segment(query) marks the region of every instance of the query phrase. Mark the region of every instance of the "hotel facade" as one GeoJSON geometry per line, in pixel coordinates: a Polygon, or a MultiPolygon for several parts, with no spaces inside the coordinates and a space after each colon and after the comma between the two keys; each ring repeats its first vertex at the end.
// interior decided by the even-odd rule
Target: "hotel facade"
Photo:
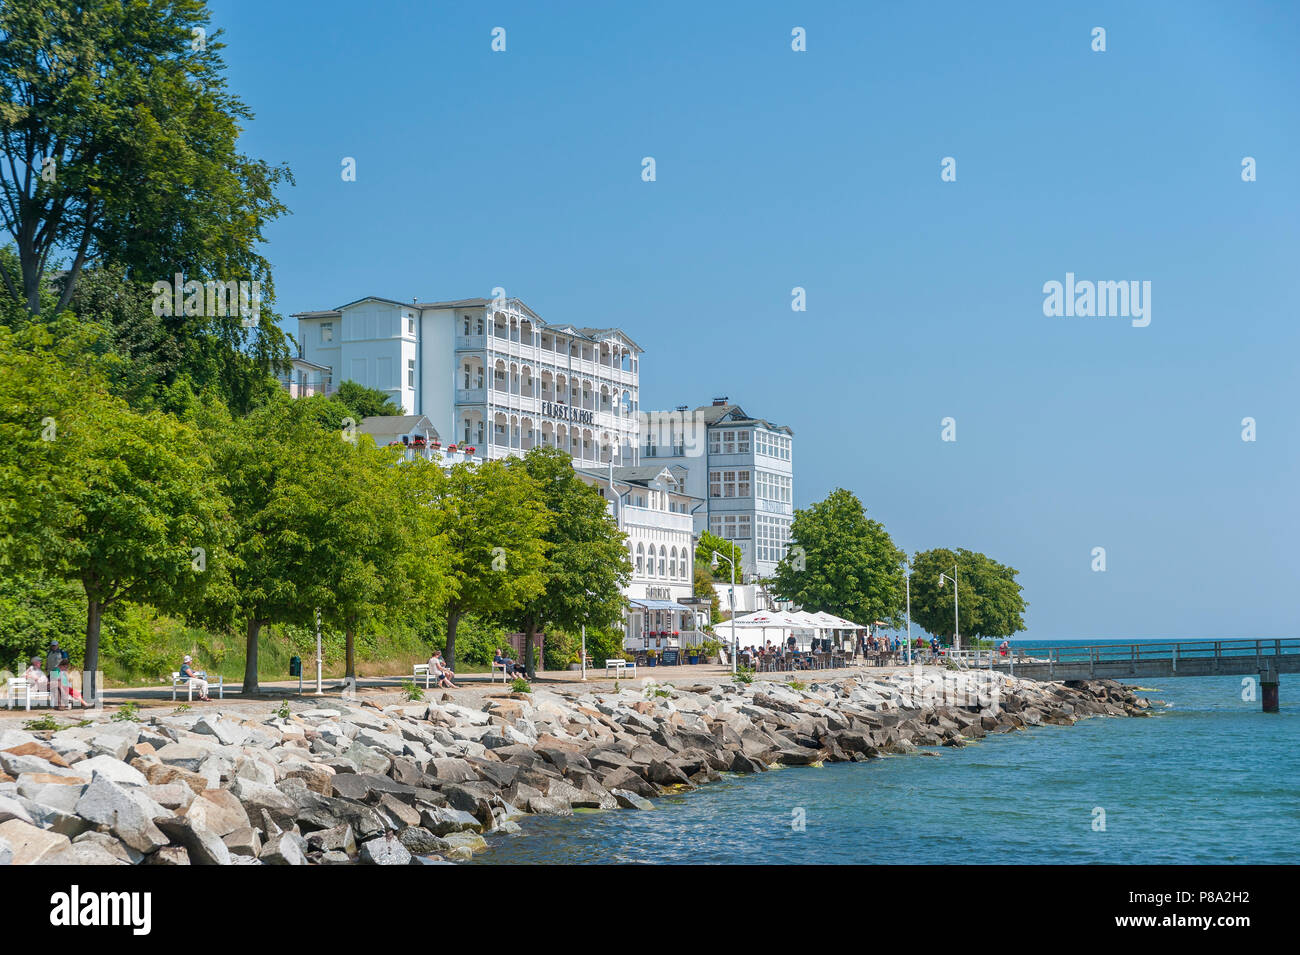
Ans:
{"type": "Polygon", "coordinates": [[[489,459],[521,454],[536,446],[554,446],[571,453],[576,468],[636,462],[641,348],[619,328],[579,328],[546,322],[519,299],[474,299],[409,303],[369,296],[331,310],[293,314],[299,324],[297,369],[313,370],[334,388],[345,379],[384,392],[409,415],[427,415],[444,443],[473,446],[480,457],[489,459]]]}
{"type": "MultiPolygon", "coordinates": [[[[734,543],[742,552],[741,566],[736,567],[737,583],[760,586],[760,581],[771,576],[788,551],[793,510],[793,430],[750,414],[724,397],[692,410],[683,405],[672,412],[654,412],[641,414],[640,462],[684,469],[686,476],[682,491],[705,501],[707,506],[696,513],[694,530],[697,535],[704,530],[734,543]]],[[[754,596],[737,593],[737,609],[760,609],[765,601],[754,596]]]]}
{"type": "Polygon", "coordinates": [[[660,650],[692,645],[702,640],[701,621],[707,622],[709,607],[698,605],[693,596],[694,538],[694,514],[705,502],[684,492],[687,475],[685,468],[647,465],[598,469],[578,469],[578,477],[601,491],[620,530],[625,534],[633,575],[623,591],[629,602],[624,621],[624,647],[631,651],[660,650]]]}

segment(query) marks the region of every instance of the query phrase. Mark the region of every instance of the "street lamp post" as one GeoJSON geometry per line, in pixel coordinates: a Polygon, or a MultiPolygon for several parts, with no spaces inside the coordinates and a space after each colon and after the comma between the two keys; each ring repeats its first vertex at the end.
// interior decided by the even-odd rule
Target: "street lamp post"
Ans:
{"type": "Polygon", "coordinates": [[[954,573],[950,578],[946,574],[940,573],[939,586],[943,588],[945,580],[949,580],[953,583],[954,589],[954,639],[953,650],[960,650],[958,606],[958,594],[957,567],[954,563],[954,573]]]}
{"type": "Polygon", "coordinates": [[[315,612],[316,640],[316,690],[314,695],[320,696],[323,695],[322,679],[322,669],[323,665],[321,631],[321,616],[318,607],[315,612]]]}
{"type": "Polygon", "coordinates": [[[735,567],[733,558],[721,555],[716,549],[712,555],[711,567],[716,568],[720,559],[725,560],[730,564],[731,574],[731,583],[729,591],[729,604],[731,615],[731,625],[733,642],[732,665],[733,674],[737,672],[738,644],[736,633],[734,589],[735,585],[735,567]]]}
{"type": "Polygon", "coordinates": [[[907,662],[910,666],[912,658],[912,642],[910,612],[910,580],[911,568],[909,562],[904,561],[905,571],[906,593],[907,635],[907,662]]]}

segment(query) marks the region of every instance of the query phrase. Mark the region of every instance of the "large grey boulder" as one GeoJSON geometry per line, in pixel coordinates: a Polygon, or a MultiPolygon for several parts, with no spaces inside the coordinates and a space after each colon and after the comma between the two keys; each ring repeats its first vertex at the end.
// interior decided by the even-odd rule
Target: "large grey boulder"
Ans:
{"type": "Polygon", "coordinates": [[[110,755],[100,755],[75,763],[72,769],[88,782],[98,773],[121,785],[146,786],[149,782],[142,772],[110,755]]]}
{"type": "Polygon", "coordinates": [[[187,850],[182,846],[164,846],[147,857],[145,863],[147,865],[190,865],[191,861],[187,850]]]}
{"type": "Polygon", "coordinates": [[[264,811],[282,827],[291,825],[297,810],[297,803],[278,788],[257,783],[247,779],[237,778],[229,791],[237,798],[251,819],[257,820],[264,811]]]}
{"type": "Polygon", "coordinates": [[[283,832],[269,838],[263,846],[259,858],[263,863],[271,865],[306,865],[307,861],[299,843],[292,832],[283,832]]]}
{"type": "Polygon", "coordinates": [[[69,845],[70,841],[67,836],[40,829],[19,819],[11,819],[0,823],[0,845],[7,845],[11,854],[11,865],[33,864],[39,862],[45,857],[61,850],[69,845]]]}
{"type": "Polygon", "coordinates": [[[409,865],[412,861],[412,853],[390,832],[363,843],[359,852],[359,860],[362,864],[377,865],[409,865]]]}
{"type": "Polygon", "coordinates": [[[435,835],[444,836],[450,833],[465,831],[482,831],[483,823],[470,813],[450,807],[425,809],[421,813],[421,825],[435,835]]]}
{"type": "Polygon", "coordinates": [[[34,826],[35,822],[29,813],[17,799],[0,795],[0,822],[12,819],[17,819],[34,826]]]}
{"type": "Polygon", "coordinates": [[[166,766],[173,766],[191,772],[199,772],[200,768],[211,752],[208,748],[188,743],[170,743],[156,750],[155,758],[166,766]]]}
{"type": "Polygon", "coordinates": [[[230,852],[218,834],[209,829],[200,822],[187,816],[158,820],[158,827],[173,841],[187,848],[192,865],[230,865],[230,852]]]}
{"type": "Polygon", "coordinates": [[[194,724],[192,731],[197,734],[214,736],[222,745],[235,746],[243,744],[249,737],[249,731],[239,724],[232,721],[215,716],[204,715],[194,724]]]}
{"type": "Polygon", "coordinates": [[[132,849],[108,833],[92,830],[81,833],[72,840],[74,845],[89,843],[95,844],[110,854],[128,864],[137,864],[144,859],[144,855],[132,849]]]}
{"type": "Polygon", "coordinates": [[[309,850],[322,852],[341,851],[354,858],[358,850],[354,833],[350,825],[345,824],[331,829],[319,830],[311,833],[306,837],[309,850]]]}
{"type": "Polygon", "coordinates": [[[37,864],[42,865],[89,865],[102,866],[129,865],[127,861],[113,854],[102,846],[94,843],[72,843],[43,857],[37,864]]]}
{"type": "Polygon", "coordinates": [[[615,789],[610,792],[621,808],[644,810],[651,810],[655,806],[647,799],[630,791],[619,789],[615,789]]]}
{"type": "Polygon", "coordinates": [[[141,803],[105,776],[97,774],[81,795],[75,806],[75,815],[106,828],[132,849],[147,854],[167,844],[169,840],[155,824],[141,803]]]}
{"type": "Polygon", "coordinates": [[[263,847],[259,830],[251,827],[246,827],[235,830],[224,836],[223,840],[233,859],[237,856],[258,857],[263,847]]]}
{"type": "Polygon", "coordinates": [[[212,831],[218,838],[223,837],[236,830],[251,826],[249,815],[237,796],[232,792],[225,790],[208,790],[194,798],[185,813],[185,818],[212,831]]]}
{"type": "Polygon", "coordinates": [[[399,837],[403,845],[414,856],[430,855],[440,852],[446,847],[446,843],[427,829],[419,826],[407,828],[401,832],[399,837]]]}

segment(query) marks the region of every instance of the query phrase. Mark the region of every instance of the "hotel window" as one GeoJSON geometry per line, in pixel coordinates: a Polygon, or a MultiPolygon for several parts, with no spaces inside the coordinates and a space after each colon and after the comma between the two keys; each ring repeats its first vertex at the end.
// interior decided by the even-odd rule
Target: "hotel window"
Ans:
{"type": "Polygon", "coordinates": [[[659,571],[658,576],[662,578],[666,576],[666,550],[661,544],[659,553],[658,570],[659,571]]]}
{"type": "Polygon", "coordinates": [[[322,322],[320,326],[320,339],[322,343],[327,343],[332,342],[333,338],[334,327],[333,322],[322,322]]]}
{"type": "Polygon", "coordinates": [[[710,529],[713,534],[727,540],[744,540],[752,537],[750,515],[723,514],[725,515],[712,515],[710,519],[710,529]]]}
{"type": "Polygon", "coordinates": [[[414,317],[408,316],[407,319],[407,331],[408,335],[413,336],[415,335],[415,321],[414,317]]]}
{"type": "Polygon", "coordinates": [[[411,389],[415,389],[415,366],[416,364],[414,359],[408,359],[407,364],[407,387],[411,389]]]}
{"type": "Polygon", "coordinates": [[[757,560],[762,561],[778,562],[785,557],[788,546],[790,525],[786,521],[760,515],[757,519],[757,534],[755,552],[757,560]]]}
{"type": "Polygon", "coordinates": [[[751,432],[748,430],[737,432],[737,442],[736,440],[737,453],[748,454],[750,450],[751,432]]]}
{"type": "Polygon", "coordinates": [[[637,576],[644,576],[644,547],[642,544],[638,544],[636,558],[636,572],[637,576]]]}
{"type": "Polygon", "coordinates": [[[751,496],[751,471],[747,470],[727,470],[711,471],[710,476],[710,497],[716,497],[730,498],[735,497],[746,498],[751,496]]]}
{"type": "Polygon", "coordinates": [[[791,503],[792,478],[790,476],[761,471],[756,471],[756,478],[757,496],[761,499],[784,503],[791,503]]]}

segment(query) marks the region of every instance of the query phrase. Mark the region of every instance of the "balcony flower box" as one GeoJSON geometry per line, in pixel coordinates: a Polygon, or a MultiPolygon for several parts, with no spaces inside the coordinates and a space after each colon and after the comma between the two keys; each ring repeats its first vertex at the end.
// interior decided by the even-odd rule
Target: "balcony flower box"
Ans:
{"type": "Polygon", "coordinates": [[[472,455],[476,452],[476,448],[473,446],[469,446],[464,449],[466,453],[472,455]]]}
{"type": "Polygon", "coordinates": [[[441,449],[441,441],[433,441],[430,446],[434,449],[441,449]]]}

